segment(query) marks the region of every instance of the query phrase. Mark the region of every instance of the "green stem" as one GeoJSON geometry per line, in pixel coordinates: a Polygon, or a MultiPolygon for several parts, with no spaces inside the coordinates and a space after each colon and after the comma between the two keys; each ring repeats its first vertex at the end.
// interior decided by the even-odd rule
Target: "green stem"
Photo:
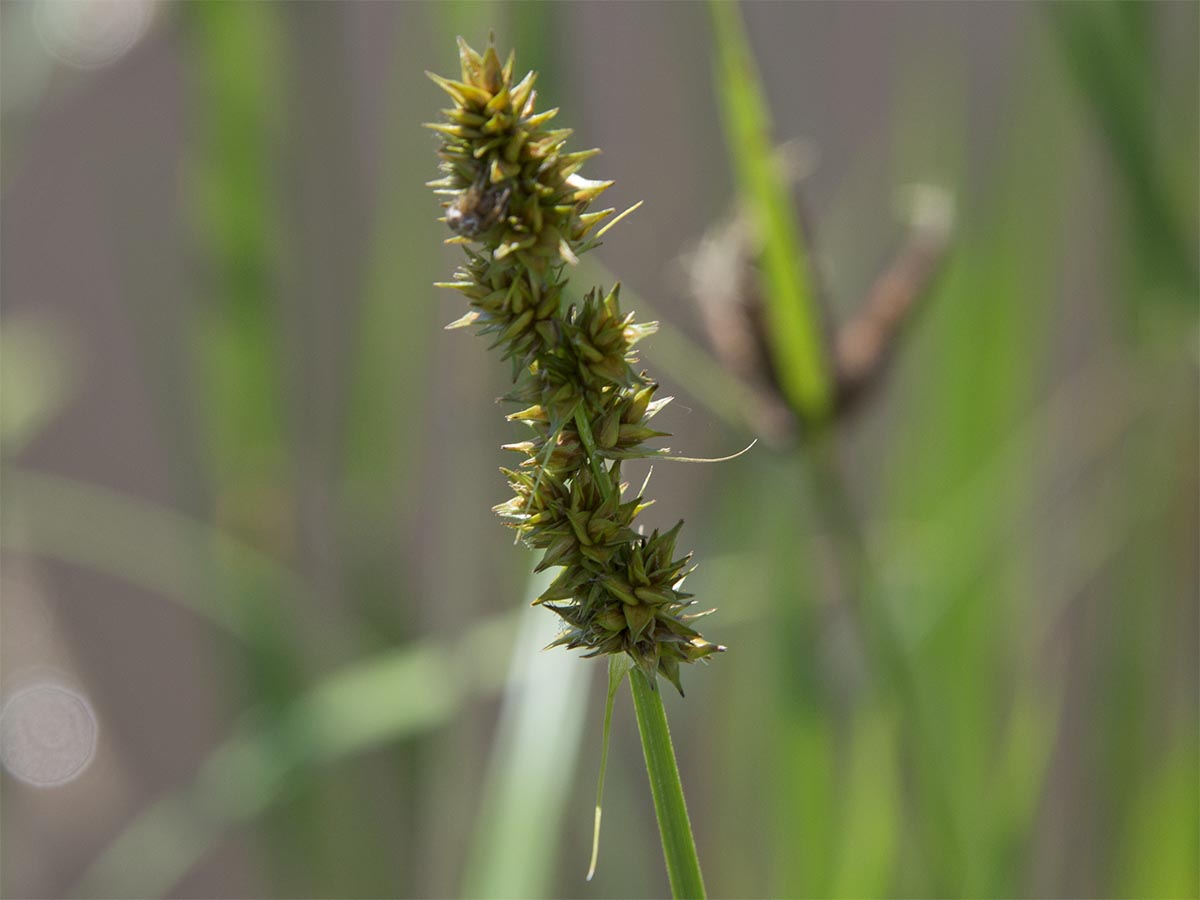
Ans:
{"type": "Polygon", "coordinates": [[[630,673],[631,688],[663,847],[664,857],[674,898],[704,898],[706,894],[661,695],[640,669],[635,666],[630,673]]]}
{"type": "Polygon", "coordinates": [[[832,411],[834,385],[803,236],[791,206],[791,192],[781,182],[772,141],[770,116],[738,4],[714,0],[710,4],[716,50],[718,96],[740,201],[753,224],[761,244],[761,264],[766,332],[782,393],[806,420],[820,422],[832,411]]]}

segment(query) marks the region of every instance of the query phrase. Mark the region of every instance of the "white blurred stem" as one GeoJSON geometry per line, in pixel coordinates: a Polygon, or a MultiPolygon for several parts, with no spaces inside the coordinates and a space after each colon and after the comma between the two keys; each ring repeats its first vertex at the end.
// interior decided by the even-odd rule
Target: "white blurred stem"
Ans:
{"type": "MultiPolygon", "coordinates": [[[[549,610],[527,607],[521,615],[497,731],[482,792],[477,825],[466,864],[462,896],[485,898],[546,897],[557,861],[562,819],[576,773],[583,724],[589,701],[588,680],[596,667],[563,650],[542,651],[557,636],[558,620],[549,610]]],[[[529,597],[536,597],[551,581],[548,575],[532,576],[529,585],[529,597]]]]}

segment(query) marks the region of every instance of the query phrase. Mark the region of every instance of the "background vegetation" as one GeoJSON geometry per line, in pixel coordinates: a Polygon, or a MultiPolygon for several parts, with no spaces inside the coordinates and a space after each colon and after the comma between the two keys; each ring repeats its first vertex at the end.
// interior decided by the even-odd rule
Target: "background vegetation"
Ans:
{"type": "Polygon", "coordinates": [[[581,147],[603,146],[588,175],[617,179],[612,204],[648,203],[614,232],[573,284],[622,277],[626,306],[664,324],[642,355],[676,400],[664,415],[672,447],[693,456],[724,456],[759,433],[740,380],[714,363],[689,286],[699,240],[743,201],[778,202],[766,239],[805,253],[808,274],[792,285],[832,321],[848,318],[905,234],[905,185],[936,184],[956,199],[952,250],[881,387],[821,441],[764,443],[730,464],[657,467],[650,526],[683,516],[700,565],[688,588],[719,609],[705,630],[730,651],[686,675],[687,699],[665,698],[709,891],[713,896],[1196,896],[1200,891],[1197,563],[1198,22],[1196,4],[762,4],[741,9],[776,141],[804,138],[810,172],[792,194],[737,116],[755,103],[755,82],[729,83],[740,18],[699,4],[129,4],[87,23],[51,3],[3,4],[3,670],[6,690],[48,669],[91,701],[101,730],[91,768],[62,788],[3,782],[3,892],[9,896],[648,896],[668,891],[631,708],[623,694],[615,718],[600,869],[586,884],[605,666],[538,651],[554,634],[549,614],[525,615],[530,561],[487,511],[502,498],[504,366],[443,325],[462,310],[432,287],[455,263],[424,181],[435,176],[434,137],[420,128],[442,101],[421,70],[453,70],[455,34],[514,47],[581,147]]]}

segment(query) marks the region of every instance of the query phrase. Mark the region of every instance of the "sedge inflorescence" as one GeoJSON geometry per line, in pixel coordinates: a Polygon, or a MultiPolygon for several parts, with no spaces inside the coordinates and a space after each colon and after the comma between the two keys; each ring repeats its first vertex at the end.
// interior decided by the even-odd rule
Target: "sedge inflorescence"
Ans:
{"type": "Polygon", "coordinates": [[[548,127],[558,110],[535,111],[535,72],[513,82],[514,55],[502,64],[491,43],[481,55],[459,38],[461,81],[428,74],[454,101],[443,122],[428,125],[441,136],[441,179],[429,183],[444,198],[445,220],[467,257],[448,286],[464,294],[471,310],[449,327],[477,326],[513,364],[513,389],[507,397],[522,408],[508,417],[531,428],[531,439],[505,446],[525,458],[516,467],[502,469],[515,496],[494,508],[526,545],[544,551],[535,571],[558,567],[562,570],[537,601],[560,615],[566,626],[554,645],[587,649],[587,656],[627,653],[653,683],[660,672],[681,691],[679,667],[725,649],[704,639],[690,623],[705,613],[691,612],[694,601],[679,588],[690,567],[690,553],[676,558],[676,541],[682,524],[646,535],[634,529],[634,519],[648,504],[641,493],[626,500],[621,461],[663,455],[643,442],[667,435],[648,424],[670,398],[654,399],[658,385],[636,366],[635,345],[657,327],[620,311],[618,284],[608,292],[594,288],[573,304],[566,297],[568,271],[605,231],[597,228],[614,210],[588,211],[612,182],[586,180],[577,172],[598,150],[566,152],[569,129],[548,127]]]}

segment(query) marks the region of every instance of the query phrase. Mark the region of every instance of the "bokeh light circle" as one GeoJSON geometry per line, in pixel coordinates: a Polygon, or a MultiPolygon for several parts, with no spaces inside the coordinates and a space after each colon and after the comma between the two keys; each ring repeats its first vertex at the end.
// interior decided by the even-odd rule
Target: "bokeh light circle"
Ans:
{"type": "Polygon", "coordinates": [[[80,775],[94,756],[97,742],[98,725],[96,717],[88,701],[76,692],[57,684],[41,683],[22,689],[9,698],[0,712],[0,762],[14,778],[39,787],[52,787],[67,783],[80,775]]]}
{"type": "Polygon", "coordinates": [[[34,22],[37,33],[46,51],[62,62],[78,68],[95,69],[112,63],[126,54],[149,29],[154,8],[154,0],[38,0],[34,9],[34,22]]]}

